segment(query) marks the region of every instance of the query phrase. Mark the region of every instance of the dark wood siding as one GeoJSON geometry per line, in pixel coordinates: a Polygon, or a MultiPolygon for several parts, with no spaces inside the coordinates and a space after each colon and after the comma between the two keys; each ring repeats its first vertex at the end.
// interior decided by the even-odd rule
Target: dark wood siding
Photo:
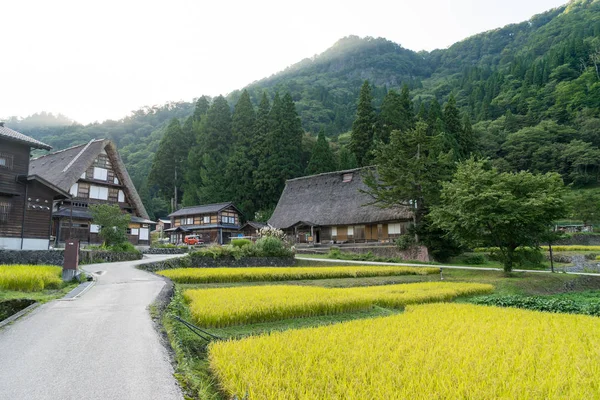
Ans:
{"type": "Polygon", "coordinates": [[[16,177],[19,175],[26,175],[28,172],[29,164],[30,148],[26,145],[20,144],[0,138],[0,151],[5,155],[10,157],[11,161],[8,167],[0,167],[0,201],[5,205],[7,205],[8,215],[0,221],[0,237],[21,237],[22,216],[25,198],[26,185],[17,182],[16,177]]]}
{"type": "Polygon", "coordinates": [[[37,182],[33,182],[29,184],[26,202],[26,206],[24,230],[24,238],[48,239],[50,235],[52,207],[54,192],[37,182]]]}

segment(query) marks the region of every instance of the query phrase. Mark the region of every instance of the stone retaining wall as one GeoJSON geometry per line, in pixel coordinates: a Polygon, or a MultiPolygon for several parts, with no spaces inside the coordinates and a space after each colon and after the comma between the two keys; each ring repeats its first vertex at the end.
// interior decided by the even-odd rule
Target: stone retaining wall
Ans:
{"type": "Polygon", "coordinates": [[[190,251],[186,248],[149,248],[147,249],[142,250],[143,255],[144,254],[185,254],[189,252],[190,251]]]}
{"type": "Polygon", "coordinates": [[[204,268],[227,267],[232,268],[255,267],[287,267],[296,265],[296,260],[292,257],[247,257],[236,260],[233,258],[226,257],[215,259],[211,257],[196,257],[192,258],[188,256],[161,261],[153,262],[140,265],[137,268],[148,271],[153,272],[166,269],[183,268],[204,268]]]}
{"type": "Polygon", "coordinates": [[[555,245],[590,245],[588,246],[600,245],[600,233],[598,234],[574,234],[571,236],[556,242],[555,245]]]}
{"type": "MultiPolygon", "coordinates": [[[[0,264],[20,264],[43,265],[53,265],[62,266],[64,262],[64,250],[0,250],[0,264]]],[[[117,262],[138,260],[143,257],[141,252],[132,253],[124,252],[115,252],[92,250],[80,250],[79,256],[80,264],[111,262],[117,262]]]]}

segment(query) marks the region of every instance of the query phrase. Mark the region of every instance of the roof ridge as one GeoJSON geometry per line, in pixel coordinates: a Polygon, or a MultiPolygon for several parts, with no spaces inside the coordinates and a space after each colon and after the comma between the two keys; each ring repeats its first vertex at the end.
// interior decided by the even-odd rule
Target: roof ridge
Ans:
{"type": "Polygon", "coordinates": [[[93,142],[102,141],[107,139],[92,139],[91,141],[86,144],[82,144],[73,146],[42,155],[31,159],[31,161],[37,160],[40,159],[44,157],[51,156],[70,150],[83,146],[88,146],[93,142]]]}
{"type": "Polygon", "coordinates": [[[90,140],[83,148],[65,167],[62,171],[63,173],[67,171],[80,157],[89,147],[95,140],[96,139],[94,139],[90,140]]]}
{"type": "Polygon", "coordinates": [[[184,207],[174,211],[174,212],[191,208],[202,207],[210,206],[213,205],[228,204],[232,204],[234,203],[230,201],[228,202],[220,202],[216,203],[202,204],[191,206],[184,207]]]}
{"type": "Polygon", "coordinates": [[[334,175],[354,172],[362,170],[365,170],[370,169],[376,167],[375,165],[370,165],[372,166],[367,166],[344,170],[327,172],[318,174],[299,177],[286,180],[286,183],[305,179],[311,179],[317,177],[329,175],[334,175]]]}

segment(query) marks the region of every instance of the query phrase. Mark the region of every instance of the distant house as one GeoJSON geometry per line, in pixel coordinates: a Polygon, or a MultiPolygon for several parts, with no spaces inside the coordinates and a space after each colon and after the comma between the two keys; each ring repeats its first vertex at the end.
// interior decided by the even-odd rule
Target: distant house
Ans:
{"type": "Polygon", "coordinates": [[[257,231],[269,225],[259,222],[252,221],[248,221],[242,226],[240,230],[241,230],[244,236],[250,238],[250,237],[254,238],[258,236],[257,231]]]}
{"type": "Polygon", "coordinates": [[[86,144],[72,147],[32,159],[29,168],[30,174],[36,174],[60,189],[69,193],[72,197],[56,204],[53,216],[52,233],[57,243],[62,243],[69,238],[78,239],[84,243],[101,243],[98,234],[100,227],[93,223],[89,206],[95,204],[115,204],[131,216],[128,232],[129,241],[135,245],[150,245],[150,226],[154,224],[149,217],[120,157],[115,144],[107,139],[91,140],[86,144]]]}
{"type": "Polygon", "coordinates": [[[49,248],[50,226],[53,202],[57,200],[69,198],[68,192],[59,188],[38,174],[29,173],[31,148],[49,150],[50,146],[6,127],[0,122],[0,249],[44,250],[49,248]]]}
{"type": "Polygon", "coordinates": [[[163,232],[167,229],[171,228],[171,220],[169,219],[159,219],[156,224],[156,231],[159,232],[163,232]]]}
{"type": "Polygon", "coordinates": [[[327,173],[288,180],[269,224],[284,231],[299,243],[388,242],[406,233],[412,220],[412,213],[408,207],[383,208],[373,205],[368,205],[373,199],[363,191],[368,189],[362,178],[363,168],[327,173]]]}
{"type": "Polygon", "coordinates": [[[202,205],[183,208],[174,212],[169,215],[171,222],[171,228],[164,231],[170,234],[171,243],[181,243],[186,235],[197,235],[207,243],[216,243],[221,244],[228,243],[231,237],[239,236],[240,230],[240,218],[241,212],[230,202],[202,205]]]}

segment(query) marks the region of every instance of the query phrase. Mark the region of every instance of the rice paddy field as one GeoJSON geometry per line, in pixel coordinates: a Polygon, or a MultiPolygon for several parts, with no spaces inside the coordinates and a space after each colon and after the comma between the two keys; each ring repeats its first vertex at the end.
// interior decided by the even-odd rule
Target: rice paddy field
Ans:
{"type": "Polygon", "coordinates": [[[488,284],[466,283],[425,282],[421,283],[337,289],[280,285],[276,286],[254,286],[227,288],[187,290],[182,294],[188,302],[194,321],[201,326],[218,328],[228,326],[272,321],[293,318],[335,314],[366,309],[376,306],[395,308],[401,308],[409,304],[449,301],[457,297],[462,296],[491,293],[494,287],[488,284]]]}
{"type": "Polygon", "coordinates": [[[228,396],[248,394],[249,399],[443,399],[593,399],[600,397],[600,319],[595,317],[564,315],[462,304],[439,304],[408,306],[404,313],[396,316],[349,322],[325,327],[288,331],[234,341],[214,342],[209,347],[209,362],[223,392],[228,396]]]}
{"type": "Polygon", "coordinates": [[[512,398],[539,399],[600,399],[600,318],[573,314],[553,314],[526,310],[467,304],[482,292],[502,296],[551,296],[588,294],[586,298],[600,293],[600,277],[586,277],[563,274],[515,273],[509,276],[497,271],[444,270],[442,282],[440,274],[335,277],[287,275],[289,278],[252,277],[247,281],[176,283],[174,299],[163,314],[162,321],[175,352],[176,374],[187,398],[218,400],[242,399],[247,394],[249,399],[364,399],[412,398],[419,399],[512,398]],[[202,340],[173,316],[195,323],[221,340],[202,340]]]}
{"type": "Polygon", "coordinates": [[[305,280],[316,279],[369,277],[382,276],[421,275],[440,274],[440,268],[388,266],[356,266],[344,267],[339,266],[335,267],[267,267],[245,268],[184,268],[164,270],[157,273],[179,283],[186,283],[190,284],[205,283],[244,282],[269,281],[305,280]]]}
{"type": "Polygon", "coordinates": [[[61,277],[62,268],[55,266],[31,265],[0,265],[0,290],[5,290],[25,292],[37,292],[46,289],[56,289],[61,288],[63,283],[61,277]]]}

